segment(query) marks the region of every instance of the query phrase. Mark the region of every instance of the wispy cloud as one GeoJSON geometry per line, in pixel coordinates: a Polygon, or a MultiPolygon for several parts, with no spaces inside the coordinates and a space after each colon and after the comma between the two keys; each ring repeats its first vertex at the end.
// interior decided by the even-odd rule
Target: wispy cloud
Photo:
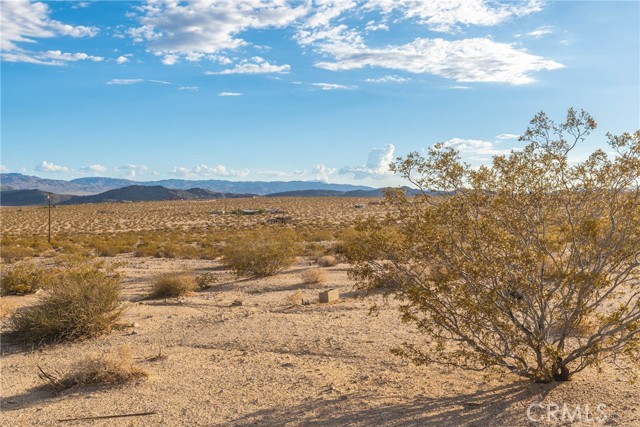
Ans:
{"type": "Polygon", "coordinates": [[[507,3],[492,2],[484,0],[435,0],[427,1],[405,0],[370,0],[365,3],[364,8],[370,10],[380,10],[385,14],[390,15],[395,12],[399,14],[401,19],[412,20],[428,26],[431,31],[454,32],[458,30],[461,25],[468,26],[495,26],[514,17],[530,14],[541,10],[541,1],[535,0],[507,3]]]}
{"type": "Polygon", "coordinates": [[[499,43],[487,38],[479,38],[450,41],[442,39],[429,39],[419,38],[405,45],[391,45],[380,48],[371,48],[360,46],[331,45],[322,48],[336,59],[332,62],[320,62],[315,64],[317,67],[333,71],[352,70],[373,67],[401,70],[417,74],[432,74],[462,82],[492,82],[516,84],[526,84],[534,81],[531,73],[544,70],[555,70],[564,66],[552,60],[537,56],[516,48],[512,44],[499,43]]]}
{"type": "Polygon", "coordinates": [[[103,174],[107,172],[107,168],[105,166],[98,164],[94,164],[92,165],[81,167],[80,166],[79,171],[88,173],[99,174],[103,174]]]}
{"type": "Polygon", "coordinates": [[[411,81],[411,79],[394,75],[388,75],[378,78],[369,78],[365,80],[368,83],[382,83],[380,84],[389,83],[406,83],[410,81],[411,81]]]}
{"type": "Polygon", "coordinates": [[[166,85],[170,85],[173,83],[167,81],[147,79],[114,79],[107,81],[107,85],[128,85],[144,83],[148,82],[149,83],[153,83],[166,85]]]}
{"type": "Polygon", "coordinates": [[[542,26],[526,34],[528,35],[528,36],[536,38],[540,38],[553,33],[553,27],[551,26],[542,26]]]}
{"type": "Polygon", "coordinates": [[[192,168],[188,168],[183,166],[175,166],[169,173],[172,175],[182,177],[206,177],[210,176],[231,177],[245,177],[251,172],[247,169],[238,170],[230,169],[223,165],[211,166],[200,164],[192,168]]]}
{"type": "Polygon", "coordinates": [[[232,68],[214,72],[210,71],[205,72],[206,75],[219,75],[242,74],[286,74],[290,72],[291,68],[289,64],[279,65],[272,64],[260,57],[254,57],[249,60],[245,60],[238,64],[232,68]]]}
{"type": "Polygon", "coordinates": [[[221,92],[217,94],[219,95],[217,96],[224,97],[235,97],[243,95],[241,94],[243,93],[233,92],[221,92]]]}
{"type": "Polygon", "coordinates": [[[126,164],[127,165],[120,166],[116,168],[117,172],[122,176],[132,179],[136,177],[141,174],[147,173],[148,168],[146,165],[126,164]]]}
{"type": "Polygon", "coordinates": [[[337,90],[348,90],[355,89],[358,87],[356,86],[351,86],[338,84],[328,83],[312,83],[313,86],[318,87],[322,90],[326,91],[337,90]]]}
{"type": "Polygon", "coordinates": [[[516,134],[507,133],[503,133],[496,136],[496,139],[501,140],[505,140],[518,139],[520,135],[516,134]]]}

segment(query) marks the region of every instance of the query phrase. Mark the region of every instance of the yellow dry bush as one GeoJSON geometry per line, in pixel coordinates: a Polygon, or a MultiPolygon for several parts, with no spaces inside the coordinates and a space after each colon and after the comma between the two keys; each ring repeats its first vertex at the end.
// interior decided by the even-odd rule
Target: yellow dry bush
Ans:
{"type": "Polygon", "coordinates": [[[298,235],[292,230],[279,228],[281,229],[267,229],[250,231],[239,234],[229,239],[222,250],[223,263],[239,276],[260,277],[270,276],[292,265],[302,250],[298,235]]]}

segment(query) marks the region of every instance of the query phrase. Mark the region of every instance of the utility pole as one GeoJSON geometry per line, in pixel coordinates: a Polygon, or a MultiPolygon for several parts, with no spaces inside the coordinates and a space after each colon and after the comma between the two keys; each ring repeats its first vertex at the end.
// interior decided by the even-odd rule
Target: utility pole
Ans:
{"type": "Polygon", "coordinates": [[[47,194],[48,206],[48,241],[50,244],[51,240],[51,197],[52,193],[48,192],[47,194]]]}

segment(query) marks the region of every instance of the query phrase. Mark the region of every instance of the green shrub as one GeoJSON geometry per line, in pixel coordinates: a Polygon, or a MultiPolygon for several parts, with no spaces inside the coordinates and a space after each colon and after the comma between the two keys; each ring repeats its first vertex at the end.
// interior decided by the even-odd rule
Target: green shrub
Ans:
{"type": "Polygon", "coordinates": [[[229,239],[222,250],[223,264],[234,271],[237,276],[263,277],[272,275],[292,265],[302,250],[302,246],[296,233],[287,229],[280,229],[274,230],[267,229],[245,232],[237,235],[229,239]]]}
{"type": "Polygon", "coordinates": [[[95,337],[109,332],[122,314],[123,309],[120,304],[120,282],[118,277],[102,271],[96,265],[78,264],[58,272],[55,276],[55,281],[49,285],[46,293],[37,304],[17,310],[9,320],[18,340],[28,343],[37,344],[95,337]]]}
{"type": "Polygon", "coordinates": [[[195,290],[197,286],[196,281],[192,275],[188,273],[166,273],[156,277],[150,298],[167,298],[183,296],[188,294],[195,290]]]}

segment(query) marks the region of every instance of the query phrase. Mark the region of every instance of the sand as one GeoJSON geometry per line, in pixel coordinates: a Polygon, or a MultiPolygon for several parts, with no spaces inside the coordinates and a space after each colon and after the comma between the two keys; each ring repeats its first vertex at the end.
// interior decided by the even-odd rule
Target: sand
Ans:
{"type": "MultiPolygon", "coordinates": [[[[445,369],[437,366],[419,367],[391,354],[389,350],[405,341],[418,343],[425,338],[400,321],[395,301],[383,306],[376,317],[369,314],[369,309],[380,297],[358,298],[347,275],[348,264],[326,268],[326,281],[319,285],[303,284],[299,273],[314,266],[304,259],[284,273],[265,279],[237,279],[213,261],[136,258],[126,255],[117,257],[123,263],[124,328],[102,337],[82,342],[54,345],[30,352],[6,342],[2,343],[0,426],[74,425],[145,426],[386,426],[597,426],[601,425],[640,426],[640,387],[628,380],[630,373],[610,365],[589,369],[565,384],[535,384],[503,371],[480,373],[445,369]],[[93,352],[103,352],[129,345],[138,365],[149,373],[148,379],[121,386],[92,386],[57,392],[49,390],[38,376],[38,365],[45,370],[69,371],[74,363],[93,352]],[[184,298],[140,301],[150,290],[153,276],[159,272],[181,270],[198,273],[210,271],[221,280],[213,287],[184,298]],[[319,304],[318,292],[332,288],[340,290],[341,300],[331,304],[319,304]],[[134,414],[153,413],[128,417],[57,422],[64,419],[134,414]],[[574,412],[578,404],[582,414],[572,421],[561,413],[564,404],[574,412]],[[299,289],[308,305],[291,305],[291,297],[299,289]],[[547,415],[548,405],[558,405],[557,421],[547,415]],[[589,418],[585,418],[586,406],[590,408],[589,418]]],[[[38,296],[4,297],[17,305],[32,303],[38,296]]]]}

